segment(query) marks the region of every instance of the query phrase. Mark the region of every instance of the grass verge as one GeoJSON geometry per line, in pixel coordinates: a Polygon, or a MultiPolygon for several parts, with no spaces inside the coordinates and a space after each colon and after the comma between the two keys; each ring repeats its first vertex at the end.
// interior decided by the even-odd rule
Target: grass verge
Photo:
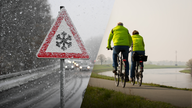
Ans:
{"type": "Polygon", "coordinates": [[[144,69],[158,69],[171,68],[186,68],[186,66],[177,66],[169,65],[171,66],[167,65],[150,65],[146,64],[148,65],[144,65],[144,69]]]}
{"type": "MultiPolygon", "coordinates": [[[[94,65],[93,71],[98,72],[100,72],[111,71],[113,68],[111,64],[106,64],[102,65],[94,65]]],[[[186,66],[174,66],[160,65],[144,65],[144,69],[158,69],[171,68],[186,68],[186,66]]],[[[130,69],[130,66],[129,67],[130,69]]]]}
{"type": "Polygon", "coordinates": [[[156,101],[152,101],[142,97],[138,96],[123,94],[123,93],[112,90],[108,90],[103,88],[100,88],[96,87],[88,86],[85,93],[84,98],[82,103],[81,108],[180,108],[175,106],[174,106],[168,103],[156,101]]]}
{"type": "Polygon", "coordinates": [[[191,70],[182,70],[179,72],[184,73],[191,73],[191,70]]]}

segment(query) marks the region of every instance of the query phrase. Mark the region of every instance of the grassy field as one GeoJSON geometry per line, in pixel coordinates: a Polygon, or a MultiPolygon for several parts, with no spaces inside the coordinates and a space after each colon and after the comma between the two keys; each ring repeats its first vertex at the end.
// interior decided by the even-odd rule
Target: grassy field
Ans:
{"type": "Polygon", "coordinates": [[[123,93],[112,90],[109,90],[102,88],[88,86],[85,93],[84,98],[82,103],[81,108],[180,108],[167,103],[156,101],[152,101],[145,98],[139,96],[135,96],[131,94],[129,95],[123,94],[123,93]]]}

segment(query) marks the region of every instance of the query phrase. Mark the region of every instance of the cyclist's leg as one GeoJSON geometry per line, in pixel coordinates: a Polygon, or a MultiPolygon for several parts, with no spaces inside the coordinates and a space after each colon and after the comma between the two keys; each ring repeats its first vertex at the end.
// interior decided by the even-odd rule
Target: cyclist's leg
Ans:
{"type": "Polygon", "coordinates": [[[137,62],[133,61],[132,56],[134,52],[135,51],[131,52],[131,71],[130,76],[132,79],[135,75],[135,69],[136,63],[137,62]]]}
{"type": "Polygon", "coordinates": [[[119,46],[114,46],[113,49],[113,65],[112,66],[117,70],[118,63],[117,62],[117,55],[118,55],[120,51],[119,46]]]}

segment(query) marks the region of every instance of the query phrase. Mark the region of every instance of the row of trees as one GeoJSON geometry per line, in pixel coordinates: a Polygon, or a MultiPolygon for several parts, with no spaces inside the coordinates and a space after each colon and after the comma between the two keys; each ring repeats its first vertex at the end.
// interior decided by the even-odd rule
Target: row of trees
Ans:
{"type": "MultiPolygon", "coordinates": [[[[104,54],[101,54],[97,56],[97,60],[101,63],[101,66],[104,62],[108,62],[107,61],[111,63],[112,62],[111,58],[108,57],[107,59],[104,54]]],[[[189,69],[190,67],[191,73],[192,71],[192,59],[191,59],[187,61],[186,64],[189,69]]]]}
{"type": "Polygon", "coordinates": [[[16,72],[18,71],[31,69],[48,65],[54,63],[55,60],[51,59],[38,59],[36,56],[37,51],[51,26],[53,20],[50,14],[50,6],[47,1],[48,0],[0,0],[0,11],[1,9],[0,16],[1,20],[0,21],[0,52],[1,50],[0,57],[0,74],[4,74],[12,72],[16,72]]]}

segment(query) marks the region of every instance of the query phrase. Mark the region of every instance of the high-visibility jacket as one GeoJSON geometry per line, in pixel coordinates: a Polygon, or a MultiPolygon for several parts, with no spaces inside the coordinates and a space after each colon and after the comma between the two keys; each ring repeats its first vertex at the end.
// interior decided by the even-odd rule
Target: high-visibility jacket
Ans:
{"type": "Polygon", "coordinates": [[[130,47],[132,43],[131,35],[129,33],[128,29],[121,25],[117,25],[119,26],[114,27],[111,31],[109,35],[108,41],[107,48],[111,48],[111,40],[113,40],[114,47],[115,46],[129,46],[130,47]]]}
{"type": "Polygon", "coordinates": [[[136,35],[132,35],[131,37],[133,42],[133,44],[132,48],[133,46],[132,50],[135,51],[145,51],[145,47],[144,49],[145,45],[143,39],[143,37],[137,34],[136,35]]]}

